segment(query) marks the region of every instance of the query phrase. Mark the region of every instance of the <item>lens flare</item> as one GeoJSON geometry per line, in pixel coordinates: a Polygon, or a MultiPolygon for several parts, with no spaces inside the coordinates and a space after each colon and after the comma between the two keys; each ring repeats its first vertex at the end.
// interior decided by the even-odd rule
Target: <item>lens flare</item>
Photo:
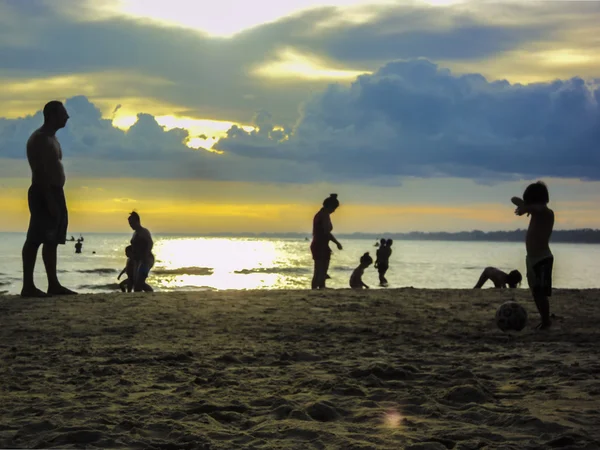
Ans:
{"type": "Polygon", "coordinates": [[[394,409],[386,411],[384,415],[383,420],[385,426],[389,428],[400,428],[402,423],[403,418],[404,418],[400,412],[394,409]]]}

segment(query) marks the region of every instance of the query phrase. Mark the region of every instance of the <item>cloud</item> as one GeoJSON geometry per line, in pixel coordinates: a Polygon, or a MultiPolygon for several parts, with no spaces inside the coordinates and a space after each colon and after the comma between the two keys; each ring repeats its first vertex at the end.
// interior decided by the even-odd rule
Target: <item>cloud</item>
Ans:
{"type": "MultiPolygon", "coordinates": [[[[65,105],[71,117],[68,126],[59,132],[65,158],[73,156],[85,158],[91,157],[105,160],[134,161],[146,161],[170,159],[188,155],[182,144],[188,135],[187,131],[179,129],[165,131],[149,114],[139,114],[137,122],[126,132],[113,127],[110,120],[102,118],[100,111],[85,96],[77,96],[66,100],[65,105]]],[[[40,126],[43,120],[40,110],[35,115],[13,120],[0,119],[0,155],[7,158],[22,158],[24,154],[24,146],[31,132],[40,126]]]]}
{"type": "Polygon", "coordinates": [[[221,150],[235,154],[315,163],[332,178],[356,179],[393,178],[401,176],[435,177],[446,176],[484,180],[512,179],[516,176],[540,177],[544,176],[600,179],[600,160],[597,156],[597,148],[600,143],[600,80],[585,81],[576,77],[568,80],[526,85],[512,85],[505,81],[489,82],[479,73],[457,76],[427,60],[390,62],[372,75],[362,75],[349,87],[334,85],[307,101],[295,128],[287,132],[275,129],[264,113],[256,131],[247,132],[234,126],[216,146],[221,150]]]}
{"type": "MultiPolygon", "coordinates": [[[[166,131],[151,114],[139,114],[137,122],[127,131],[115,128],[85,96],[68,98],[66,106],[72,118],[66,128],[59,132],[68,173],[77,176],[224,180],[295,183],[326,182],[332,183],[353,182],[395,186],[405,177],[453,177],[473,179],[486,184],[529,177],[600,179],[600,159],[596,156],[600,137],[600,80],[585,81],[577,77],[567,80],[526,85],[512,84],[505,81],[488,82],[481,74],[455,75],[425,59],[389,62],[373,74],[360,76],[348,87],[335,84],[306,100],[293,127],[279,127],[277,118],[264,109],[254,115],[252,132],[233,125],[215,147],[224,154],[190,149],[184,145],[189,133],[177,127],[166,131]]],[[[0,119],[0,158],[19,160],[21,176],[28,172],[23,162],[25,143],[30,134],[43,121],[39,112],[33,116],[17,119],[0,119]]],[[[4,163],[3,174],[14,177],[16,172],[4,163]]]]}
{"type": "MultiPolygon", "coordinates": [[[[63,150],[65,169],[69,177],[115,178],[119,177],[210,180],[291,182],[300,181],[312,182],[321,178],[324,174],[310,162],[300,165],[293,161],[284,161],[277,159],[267,160],[256,155],[219,154],[201,149],[191,149],[185,145],[188,135],[188,131],[178,128],[167,130],[156,122],[155,117],[149,114],[139,113],[137,122],[126,131],[113,127],[110,120],[102,118],[99,109],[84,96],[76,96],[66,100],[65,105],[71,117],[66,127],[56,133],[63,150]]],[[[14,119],[0,119],[0,177],[28,177],[30,173],[25,158],[25,145],[31,133],[43,123],[42,112],[38,111],[35,115],[14,119]]],[[[265,115],[259,115],[258,123],[264,126],[269,117],[265,115]]]]}
{"type": "MultiPolygon", "coordinates": [[[[52,87],[62,98],[84,93],[111,111],[117,103],[128,105],[141,98],[158,105],[169,105],[170,111],[152,111],[156,114],[177,114],[195,117],[245,122],[258,108],[268,108],[283,125],[294,120],[298,104],[312,92],[323,89],[333,76],[344,80],[348,73],[373,71],[389,60],[423,57],[442,61],[446,64],[472,62],[498,57],[510,51],[532,51],[571,47],[597,49],[595,27],[600,11],[588,2],[570,2],[557,6],[549,4],[485,6],[492,14],[472,5],[442,9],[404,4],[368,7],[369,21],[339,20],[348,14],[348,10],[329,7],[314,9],[248,29],[227,39],[212,37],[196,30],[164,26],[139,19],[112,16],[92,17],[81,12],[76,1],[49,2],[36,0],[25,2],[3,2],[0,16],[0,77],[8,79],[8,92],[0,93],[0,101],[14,109],[39,101],[46,77],[54,77],[57,84],[52,87]],[[281,58],[289,49],[305,63],[298,71],[293,68],[296,62],[281,58]],[[11,96],[19,80],[30,81],[11,96]],[[74,84],[64,77],[74,77],[74,84]],[[518,8],[519,15],[509,12],[518,8]]],[[[555,66],[540,61],[532,70],[551,77],[555,66]]],[[[595,59],[576,69],[587,73],[596,66],[595,59]]]]}

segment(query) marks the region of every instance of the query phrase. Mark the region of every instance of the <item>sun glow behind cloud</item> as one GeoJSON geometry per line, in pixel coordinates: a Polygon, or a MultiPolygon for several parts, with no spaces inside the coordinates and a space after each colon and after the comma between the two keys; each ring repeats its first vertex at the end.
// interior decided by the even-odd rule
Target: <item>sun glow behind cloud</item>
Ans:
{"type": "MultiPolygon", "coordinates": [[[[253,126],[238,124],[232,122],[204,119],[196,119],[189,117],[180,117],[172,115],[155,116],[155,118],[158,124],[165,128],[165,132],[175,128],[181,128],[187,130],[190,135],[186,143],[188,147],[196,149],[202,147],[210,151],[219,138],[226,136],[227,131],[235,124],[247,132],[254,130],[253,126]]],[[[121,114],[117,113],[114,117],[112,121],[113,126],[125,130],[127,130],[137,122],[137,116],[129,113],[121,114]]],[[[220,153],[217,149],[212,151],[220,153]]]]}
{"type": "Polygon", "coordinates": [[[279,59],[275,61],[265,63],[255,68],[253,73],[258,76],[267,78],[284,79],[286,78],[316,80],[320,79],[329,80],[351,80],[362,74],[371,72],[355,70],[338,69],[327,67],[327,62],[314,56],[306,55],[300,53],[292,49],[288,48],[283,50],[279,54],[279,59]]]}

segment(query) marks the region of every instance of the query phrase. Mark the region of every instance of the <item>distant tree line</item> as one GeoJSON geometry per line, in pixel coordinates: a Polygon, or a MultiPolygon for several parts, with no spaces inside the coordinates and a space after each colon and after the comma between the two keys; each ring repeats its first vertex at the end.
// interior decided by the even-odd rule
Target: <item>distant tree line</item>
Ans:
{"type": "MultiPolygon", "coordinates": [[[[478,230],[458,232],[420,232],[398,233],[382,233],[378,235],[363,233],[355,233],[346,236],[353,238],[376,239],[380,236],[397,240],[431,240],[454,241],[481,241],[504,242],[523,242],[526,234],[526,229],[518,229],[511,231],[494,231],[486,232],[478,230]]],[[[600,230],[594,229],[576,229],[572,230],[555,230],[552,235],[551,242],[574,243],[600,243],[600,230]]]]}
{"type": "MultiPolygon", "coordinates": [[[[503,242],[523,242],[526,234],[525,228],[511,231],[494,231],[486,232],[478,230],[458,232],[410,232],[406,233],[388,232],[375,234],[369,233],[338,234],[345,239],[369,239],[378,240],[383,237],[398,240],[429,240],[452,241],[480,241],[503,242]]],[[[574,243],[586,243],[595,244],[600,243],[600,229],[555,230],[552,235],[551,242],[574,243]]],[[[310,240],[310,234],[293,232],[279,233],[234,233],[223,232],[205,234],[205,236],[234,237],[279,238],[284,238],[310,240]]]]}

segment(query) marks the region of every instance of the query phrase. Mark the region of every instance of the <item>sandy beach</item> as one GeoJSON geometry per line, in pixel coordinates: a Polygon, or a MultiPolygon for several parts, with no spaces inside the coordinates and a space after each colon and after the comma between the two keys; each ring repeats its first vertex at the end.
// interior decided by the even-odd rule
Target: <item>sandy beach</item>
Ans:
{"type": "Polygon", "coordinates": [[[527,290],[430,290],[404,289],[371,291],[233,291],[155,294],[100,294],[27,301],[14,296],[0,296],[0,448],[291,449],[543,449],[547,448],[600,449],[600,292],[596,290],[556,290],[552,299],[553,310],[560,318],[549,332],[534,331],[538,317],[527,290]],[[511,337],[495,328],[494,314],[498,304],[514,299],[526,307],[531,319],[525,330],[511,337]]]}

